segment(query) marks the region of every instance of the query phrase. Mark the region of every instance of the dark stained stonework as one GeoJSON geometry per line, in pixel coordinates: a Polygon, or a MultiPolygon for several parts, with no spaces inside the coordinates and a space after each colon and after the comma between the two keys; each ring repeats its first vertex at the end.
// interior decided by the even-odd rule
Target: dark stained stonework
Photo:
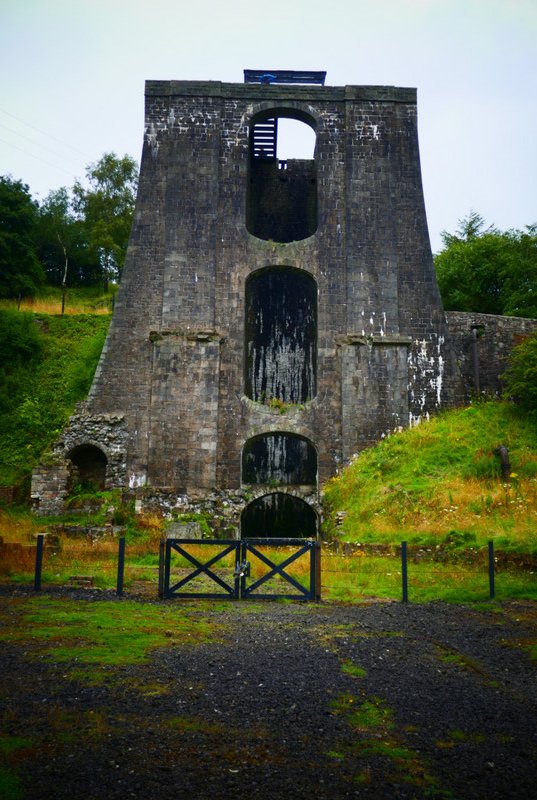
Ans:
{"type": "MultiPolygon", "coordinates": [[[[121,286],[105,348],[82,416],[73,419],[55,455],[63,464],[76,444],[100,446],[107,459],[106,486],[123,486],[139,494],[139,504],[158,505],[168,511],[207,510],[217,518],[222,507],[232,529],[238,532],[241,514],[248,503],[275,492],[279,468],[259,467],[268,482],[248,494],[241,482],[242,453],[254,437],[289,434],[310,442],[317,455],[317,488],[286,485],[281,491],[305,500],[319,515],[318,488],[358,451],[387,434],[466,398],[456,361],[465,369],[464,346],[453,346],[450,332],[460,338],[464,322],[446,325],[431,256],[421,182],[415,89],[388,87],[324,87],[151,80],[146,85],[145,137],[136,210],[121,286]],[[316,301],[294,304],[288,334],[267,345],[261,337],[253,337],[266,351],[259,362],[264,376],[277,369],[311,369],[311,383],[301,376],[296,396],[274,382],[256,392],[249,377],[248,345],[253,339],[246,304],[247,290],[263,272],[304,276],[306,285],[315,287],[316,301]],[[257,120],[283,116],[305,121],[316,130],[314,162],[289,162],[289,182],[282,189],[278,164],[255,164],[250,131],[257,120]],[[278,219],[298,205],[303,191],[300,215],[278,234],[278,219]],[[278,214],[263,228],[263,210],[277,192],[278,214]],[[310,314],[310,333],[303,337],[304,314],[310,314]]],[[[47,513],[47,505],[35,487],[34,500],[39,513],[47,513]]]]}

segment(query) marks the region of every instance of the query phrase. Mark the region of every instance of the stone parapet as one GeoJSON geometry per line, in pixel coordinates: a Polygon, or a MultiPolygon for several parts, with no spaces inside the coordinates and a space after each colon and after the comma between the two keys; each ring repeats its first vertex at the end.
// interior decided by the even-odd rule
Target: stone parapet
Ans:
{"type": "Polygon", "coordinates": [[[461,377],[460,390],[455,399],[456,404],[461,404],[480,394],[500,396],[503,390],[501,377],[507,366],[512,349],[526,337],[537,332],[537,320],[521,318],[466,312],[449,311],[445,314],[453,350],[461,377]]]}

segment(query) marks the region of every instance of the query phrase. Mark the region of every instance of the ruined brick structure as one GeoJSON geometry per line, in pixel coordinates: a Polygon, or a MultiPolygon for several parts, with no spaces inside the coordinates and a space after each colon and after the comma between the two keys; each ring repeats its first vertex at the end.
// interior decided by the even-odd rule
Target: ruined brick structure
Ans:
{"type": "Polygon", "coordinates": [[[144,503],[181,511],[209,509],[220,531],[314,535],[318,527],[318,488],[357,452],[382,436],[458,400],[462,391],[433,267],[421,184],[415,89],[366,86],[327,87],[276,74],[250,76],[245,83],[150,81],[146,84],[145,136],[137,203],[129,248],[111,327],[88,400],[55,449],[57,460],[72,461],[83,474],[87,464],[106,486],[128,486],[144,503]],[[291,117],[313,128],[316,138],[314,159],[282,162],[278,157],[278,120],[291,117]]]}

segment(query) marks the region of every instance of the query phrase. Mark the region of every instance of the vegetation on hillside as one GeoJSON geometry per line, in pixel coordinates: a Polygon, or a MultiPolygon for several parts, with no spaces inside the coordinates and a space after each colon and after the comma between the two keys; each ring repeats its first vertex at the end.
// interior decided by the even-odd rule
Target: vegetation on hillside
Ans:
{"type": "Polygon", "coordinates": [[[468,543],[496,538],[502,546],[511,546],[537,553],[537,431],[532,420],[515,406],[505,402],[487,402],[443,413],[427,422],[389,437],[374,447],[359,454],[350,466],[326,485],[324,495],[328,516],[325,526],[326,535],[350,541],[400,541],[403,536],[412,541],[436,544],[448,537],[468,543]],[[502,478],[501,461],[495,450],[502,445],[508,448],[511,470],[509,481],[502,478]]]}
{"type": "Polygon", "coordinates": [[[514,400],[533,420],[537,422],[537,332],[524,340],[514,348],[511,354],[509,366],[502,378],[504,384],[506,396],[514,400]]]}
{"type": "Polygon", "coordinates": [[[106,335],[110,317],[102,315],[59,316],[24,313],[0,308],[0,485],[11,485],[27,489],[30,473],[45,449],[57,438],[72,412],[77,401],[84,399],[88,391],[106,335]]]}

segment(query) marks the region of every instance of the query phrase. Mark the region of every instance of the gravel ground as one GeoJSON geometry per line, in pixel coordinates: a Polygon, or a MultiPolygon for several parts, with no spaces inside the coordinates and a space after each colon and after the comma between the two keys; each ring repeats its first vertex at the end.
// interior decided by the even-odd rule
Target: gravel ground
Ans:
{"type": "MultiPolygon", "coordinates": [[[[349,606],[247,602],[198,606],[189,600],[189,611],[224,625],[223,641],[191,647],[176,646],[153,652],[149,664],[121,668],[121,680],[106,686],[86,686],[65,676],[66,667],[32,658],[27,644],[1,646],[3,732],[31,738],[41,744],[22,751],[15,765],[24,787],[24,799],[182,798],[215,800],[242,796],[259,800],[279,799],[398,798],[515,799],[537,797],[536,663],[529,656],[528,645],[537,643],[537,603],[516,602],[470,607],[435,603],[424,605],[377,603],[349,606]]],[[[88,602],[109,595],[80,591],[61,594],[88,602]]],[[[9,598],[25,591],[0,588],[0,611],[9,604],[9,598]]]]}

